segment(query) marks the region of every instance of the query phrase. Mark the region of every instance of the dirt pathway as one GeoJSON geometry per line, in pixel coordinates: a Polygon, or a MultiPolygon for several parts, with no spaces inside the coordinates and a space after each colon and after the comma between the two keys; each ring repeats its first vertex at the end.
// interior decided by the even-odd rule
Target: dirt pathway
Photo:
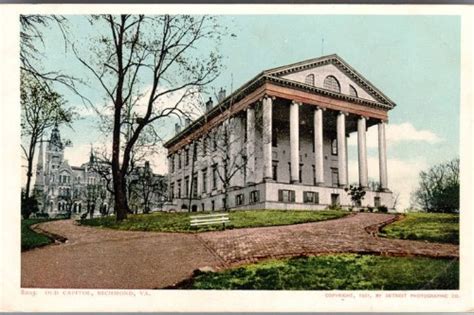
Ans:
{"type": "Polygon", "coordinates": [[[251,228],[194,234],[174,233],[132,232],[79,226],[73,220],[53,221],[40,224],[36,228],[68,238],[65,244],[47,246],[22,253],[22,287],[53,288],[112,288],[131,289],[135,288],[148,289],[165,287],[181,281],[189,277],[195,269],[207,266],[218,269],[271,257],[281,257],[310,254],[345,252],[378,253],[397,255],[420,255],[451,258],[459,256],[459,250],[457,245],[377,238],[365,231],[368,227],[381,224],[395,217],[390,214],[377,214],[359,213],[359,214],[335,220],[286,226],[259,228],[251,228]]]}

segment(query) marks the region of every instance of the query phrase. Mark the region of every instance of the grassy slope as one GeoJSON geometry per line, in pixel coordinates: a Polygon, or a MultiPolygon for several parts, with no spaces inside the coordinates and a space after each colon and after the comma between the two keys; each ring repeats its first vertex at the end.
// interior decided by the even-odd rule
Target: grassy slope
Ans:
{"type": "Polygon", "coordinates": [[[419,240],[425,240],[434,242],[438,242],[459,244],[459,215],[455,214],[427,213],[412,213],[406,215],[406,217],[400,221],[395,222],[383,228],[381,235],[392,238],[419,240]]]}
{"type": "Polygon", "coordinates": [[[45,235],[39,234],[33,231],[29,228],[31,225],[36,224],[41,222],[50,221],[47,219],[27,219],[21,221],[21,247],[22,251],[36,247],[46,245],[52,243],[53,241],[45,235]]]}
{"type": "MultiPolygon", "coordinates": [[[[115,216],[85,220],[82,223],[86,225],[104,227],[123,230],[156,231],[171,232],[183,232],[196,231],[196,227],[191,229],[189,215],[198,215],[198,213],[173,213],[157,212],[152,214],[140,215],[130,215],[127,220],[119,223],[115,222],[115,216]]],[[[249,211],[233,211],[229,214],[232,228],[256,227],[293,224],[319,221],[338,218],[345,216],[349,212],[339,211],[288,211],[266,210],[253,210],[249,211]]],[[[215,230],[223,228],[218,225],[200,227],[197,231],[215,230]]]]}
{"type": "Polygon", "coordinates": [[[412,258],[404,257],[390,257],[348,254],[333,255],[310,257],[300,257],[289,259],[268,261],[215,273],[202,273],[195,276],[195,278],[183,288],[204,289],[242,289],[275,290],[383,290],[452,289],[459,289],[459,262],[455,260],[432,259],[421,257],[412,258]]]}

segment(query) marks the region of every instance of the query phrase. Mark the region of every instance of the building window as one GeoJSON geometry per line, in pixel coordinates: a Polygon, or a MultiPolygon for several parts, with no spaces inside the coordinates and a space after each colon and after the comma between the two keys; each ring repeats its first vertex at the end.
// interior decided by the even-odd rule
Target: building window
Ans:
{"type": "Polygon", "coordinates": [[[313,181],[313,185],[316,185],[316,170],[315,165],[312,165],[313,181]]]}
{"type": "Polygon", "coordinates": [[[333,155],[337,155],[338,153],[338,151],[337,138],[333,139],[332,138],[331,145],[331,154],[333,155]]]}
{"type": "Polygon", "coordinates": [[[170,188],[169,197],[170,201],[174,199],[174,183],[171,183],[170,188]]]}
{"type": "Polygon", "coordinates": [[[272,133],[272,147],[277,147],[278,145],[278,136],[277,138],[278,131],[276,128],[272,133]]]}
{"type": "Polygon", "coordinates": [[[314,86],[315,79],[314,74],[308,74],[305,79],[305,84],[306,84],[314,86]]]}
{"type": "Polygon", "coordinates": [[[289,162],[288,165],[288,174],[289,178],[288,176],[289,179],[290,184],[291,182],[291,162],[289,162]]]}
{"type": "Polygon", "coordinates": [[[192,182],[192,194],[193,198],[197,198],[198,194],[198,177],[196,173],[193,175],[192,182]]]}
{"type": "Polygon", "coordinates": [[[293,190],[278,190],[278,200],[281,202],[295,202],[295,191],[293,190]]]}
{"type": "Polygon", "coordinates": [[[217,150],[217,133],[216,131],[213,135],[213,150],[217,150]]]}
{"type": "Polygon", "coordinates": [[[259,202],[259,190],[255,190],[250,192],[250,198],[249,203],[254,203],[259,202]]]}
{"type": "Polygon", "coordinates": [[[337,187],[339,186],[339,182],[338,169],[336,168],[331,168],[331,174],[332,182],[332,186],[337,187]]]}
{"type": "Polygon", "coordinates": [[[174,172],[175,170],[175,155],[172,155],[170,158],[171,168],[171,172],[174,172]]]}
{"type": "Polygon", "coordinates": [[[203,155],[204,157],[207,153],[207,136],[204,136],[202,142],[202,147],[203,155]]]}
{"type": "Polygon", "coordinates": [[[185,166],[189,165],[189,149],[186,149],[185,152],[185,166]]]}
{"type": "Polygon", "coordinates": [[[374,207],[380,207],[381,205],[381,200],[379,196],[375,196],[377,197],[374,197],[374,207]]]}
{"type": "Polygon", "coordinates": [[[202,193],[206,193],[207,191],[207,168],[206,168],[202,170],[202,193]]]}
{"type": "Polygon", "coordinates": [[[303,169],[304,164],[300,164],[299,171],[299,183],[302,183],[302,179],[303,169]]]}
{"type": "Polygon", "coordinates": [[[351,85],[349,85],[349,95],[356,97],[358,97],[358,94],[356,89],[351,85]]]}
{"type": "Polygon", "coordinates": [[[193,162],[197,160],[197,147],[196,143],[194,143],[193,148],[193,162]]]}
{"type": "Polygon", "coordinates": [[[181,169],[181,165],[182,167],[181,162],[181,155],[182,154],[178,153],[178,169],[181,169]]]}
{"type": "Polygon", "coordinates": [[[339,194],[331,194],[331,204],[332,206],[336,206],[340,205],[340,201],[339,194]]]}
{"type": "Polygon", "coordinates": [[[238,194],[237,196],[236,194],[235,201],[236,206],[239,206],[244,204],[244,195],[242,194],[238,194]]]}
{"type": "Polygon", "coordinates": [[[304,191],[303,194],[303,199],[304,203],[310,203],[319,204],[319,194],[318,192],[314,192],[304,191]]]}
{"type": "Polygon", "coordinates": [[[189,193],[189,176],[187,176],[185,177],[184,196],[187,197],[188,197],[189,193]]]}
{"type": "Polygon", "coordinates": [[[340,93],[340,85],[338,81],[334,76],[330,75],[331,76],[328,76],[324,79],[323,86],[325,89],[340,93]]]}
{"type": "Polygon", "coordinates": [[[217,164],[216,164],[212,166],[212,188],[215,189],[217,188],[217,181],[218,175],[217,164]]]}
{"type": "Polygon", "coordinates": [[[180,198],[181,198],[182,194],[181,187],[181,180],[178,180],[177,183],[177,197],[180,198]]]}
{"type": "Polygon", "coordinates": [[[276,181],[278,180],[278,161],[273,161],[272,164],[272,172],[273,180],[276,181]]]}

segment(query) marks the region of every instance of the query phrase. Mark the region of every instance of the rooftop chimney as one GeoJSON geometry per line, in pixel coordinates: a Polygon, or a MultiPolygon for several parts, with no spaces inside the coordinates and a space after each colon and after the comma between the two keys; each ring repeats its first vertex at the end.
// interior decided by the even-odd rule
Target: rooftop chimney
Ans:
{"type": "Polygon", "coordinates": [[[175,134],[176,134],[180,133],[181,129],[181,127],[179,123],[175,123],[175,134]]]}
{"type": "Polygon", "coordinates": [[[205,103],[206,107],[206,112],[208,112],[212,109],[213,105],[213,102],[211,97],[209,97],[209,100],[205,103]]]}
{"type": "Polygon", "coordinates": [[[218,93],[217,99],[218,103],[222,102],[224,99],[226,95],[226,90],[221,87],[220,91],[218,93]]]}

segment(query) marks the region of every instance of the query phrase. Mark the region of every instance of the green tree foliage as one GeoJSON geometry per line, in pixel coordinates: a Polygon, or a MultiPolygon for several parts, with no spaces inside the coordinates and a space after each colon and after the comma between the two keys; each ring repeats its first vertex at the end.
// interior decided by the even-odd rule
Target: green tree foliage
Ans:
{"type": "Polygon", "coordinates": [[[22,191],[22,192],[21,213],[24,219],[28,219],[29,218],[31,214],[36,213],[39,211],[38,202],[35,196],[31,196],[27,197],[25,195],[25,190],[22,191]]]}
{"type": "Polygon", "coordinates": [[[366,194],[366,192],[363,187],[355,185],[349,185],[351,186],[347,187],[344,189],[348,194],[351,198],[352,202],[353,202],[354,206],[361,206],[361,202],[365,196],[366,194]]]}
{"type": "Polygon", "coordinates": [[[57,124],[70,123],[73,117],[73,110],[65,108],[65,102],[60,94],[47,88],[39,81],[27,72],[22,71],[21,76],[20,91],[21,113],[21,129],[22,143],[21,147],[25,158],[27,162],[27,180],[24,197],[28,199],[30,192],[31,178],[36,146],[43,136],[45,131],[57,124]]]}
{"type": "Polygon", "coordinates": [[[451,213],[459,210],[459,192],[460,188],[459,177],[459,157],[448,162],[439,164],[432,167],[429,170],[420,172],[419,187],[413,194],[415,205],[428,212],[436,212],[451,213]]]}

